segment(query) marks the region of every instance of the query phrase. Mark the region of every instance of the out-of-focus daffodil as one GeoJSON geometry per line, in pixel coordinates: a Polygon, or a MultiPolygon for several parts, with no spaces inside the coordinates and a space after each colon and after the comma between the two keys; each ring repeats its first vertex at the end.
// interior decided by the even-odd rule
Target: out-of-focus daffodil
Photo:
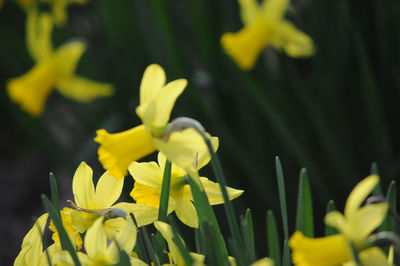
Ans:
{"type": "Polygon", "coordinates": [[[296,232],[291,238],[289,242],[292,249],[292,254],[293,262],[297,265],[303,266],[310,265],[336,265],[346,263],[353,263],[351,250],[353,246],[358,252],[358,256],[364,265],[388,265],[386,257],[377,247],[368,247],[367,237],[381,224],[384,219],[389,206],[385,203],[378,203],[360,207],[363,202],[373,189],[379,183],[379,177],[375,175],[371,175],[363,180],[353,189],[346,202],[344,215],[336,211],[328,213],[324,221],[329,225],[336,227],[340,232],[340,234],[315,239],[304,237],[302,233],[296,232]]]}
{"type": "MultiPolygon", "coordinates": [[[[71,214],[73,210],[69,208],[64,208],[64,209],[60,211],[63,226],[69,236],[75,235],[75,244],[78,250],[81,249],[82,245],[82,239],[79,233],[75,227],[73,226],[71,214]]],[[[54,232],[52,238],[55,243],[61,242],[60,241],[60,240],[58,232],[55,226],[53,221],[51,220],[49,227],[50,230],[54,232]]]]}
{"type": "Polygon", "coordinates": [[[293,24],[283,18],[290,0],[265,0],[260,4],[255,0],[239,0],[242,20],[244,24],[244,28],[236,33],[225,33],[221,39],[221,43],[225,50],[242,69],[247,70],[253,67],[259,55],[264,48],[269,45],[273,46],[278,50],[284,50],[289,56],[296,57],[305,57],[313,55],[315,51],[311,38],[304,33],[295,28],[293,24]]]}
{"type": "Polygon", "coordinates": [[[99,216],[103,216],[109,219],[104,222],[104,227],[110,239],[119,228],[125,224],[124,218],[130,213],[134,214],[139,226],[149,224],[156,220],[158,215],[158,209],[144,205],[123,202],[115,204],[114,203],[120,196],[123,186],[123,179],[117,179],[105,172],[100,178],[95,189],[92,178],[93,174],[92,170],[86,163],[82,162],[77,169],[73,178],[73,191],[75,202],[70,204],[76,209],[71,211],[72,222],[73,226],[81,233],[85,232],[99,216]]]}
{"type": "MultiPolygon", "coordinates": [[[[133,162],[129,168],[129,172],[135,180],[134,187],[130,195],[135,199],[138,204],[143,204],[157,208],[159,207],[162,182],[166,158],[162,153],[158,153],[158,164],[154,162],[143,163],[133,162]]],[[[172,163],[171,170],[171,180],[168,211],[175,211],[176,215],[182,222],[191,227],[198,227],[198,217],[193,203],[193,199],[190,187],[185,177],[186,171],[172,163]]],[[[224,202],[219,184],[211,181],[204,177],[200,177],[200,181],[207,195],[211,205],[220,204],[224,202]]],[[[198,165],[198,170],[209,162],[210,157],[206,151],[199,154],[198,165]]],[[[239,190],[227,187],[228,194],[230,199],[234,199],[242,194],[244,190],[239,190]]],[[[217,143],[215,143],[215,150],[217,147],[217,143]]]]}
{"type": "Polygon", "coordinates": [[[87,102],[98,97],[110,96],[113,91],[113,85],[102,83],[90,80],[75,74],[77,64],[85,49],[85,44],[81,41],[71,41],[54,50],[51,41],[51,36],[53,25],[53,21],[49,14],[43,14],[39,16],[36,10],[32,9],[28,12],[27,25],[27,45],[30,53],[36,62],[36,65],[27,73],[17,78],[11,79],[7,84],[7,91],[11,99],[17,103],[27,112],[33,116],[39,116],[43,111],[46,100],[50,94],[55,88],[66,97],[82,102],[87,102]]]}
{"type": "Polygon", "coordinates": [[[117,178],[121,178],[126,175],[129,165],[145,156],[150,154],[157,150],[163,152],[171,162],[186,170],[190,175],[196,175],[195,163],[196,155],[199,151],[208,149],[202,137],[192,128],[188,128],[182,131],[172,133],[167,140],[163,139],[173,107],[177,98],[183,91],[188,83],[185,79],[175,80],[166,84],[166,76],[164,70],[158,65],[154,64],[147,67],[144,73],[140,87],[140,103],[136,110],[136,112],[141,119],[143,124],[128,130],[114,134],[109,134],[106,130],[102,129],[98,130],[96,140],[100,145],[98,152],[99,159],[105,169],[109,171],[111,175],[117,178]]]}

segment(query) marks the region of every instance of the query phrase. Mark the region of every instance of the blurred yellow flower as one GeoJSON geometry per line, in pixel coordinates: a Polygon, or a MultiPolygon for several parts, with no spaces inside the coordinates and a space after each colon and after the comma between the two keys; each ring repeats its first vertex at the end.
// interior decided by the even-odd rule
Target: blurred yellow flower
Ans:
{"type": "Polygon", "coordinates": [[[72,225],[81,233],[87,231],[97,218],[101,216],[108,218],[104,223],[104,227],[110,239],[115,233],[124,223],[124,219],[129,213],[133,213],[139,226],[149,224],[156,220],[158,215],[158,209],[144,205],[122,202],[115,204],[114,203],[120,196],[123,186],[124,179],[117,179],[113,177],[106,172],[101,176],[95,189],[92,178],[93,174],[92,170],[86,163],[82,162],[76,171],[73,180],[73,192],[76,204],[71,202],[75,209],[71,211],[72,225]]]}
{"type": "MultiPolygon", "coordinates": [[[[133,162],[129,168],[129,172],[135,180],[134,187],[130,195],[139,204],[143,204],[157,208],[159,207],[162,182],[166,158],[162,153],[158,153],[158,164],[154,162],[143,163],[133,162]]],[[[190,187],[185,176],[185,170],[172,164],[171,169],[171,179],[170,192],[168,204],[168,212],[174,211],[179,219],[188,226],[198,228],[198,217],[193,203],[193,199],[190,187]]],[[[224,203],[219,184],[211,181],[204,177],[200,177],[200,181],[207,195],[211,205],[221,204],[224,203]]],[[[198,165],[198,170],[208,163],[210,159],[209,153],[205,150],[199,154],[198,165]]],[[[227,187],[227,191],[230,199],[238,198],[243,192],[243,190],[239,190],[227,187]]],[[[218,144],[214,138],[214,145],[216,150],[218,144]]]]}
{"type": "Polygon", "coordinates": [[[244,28],[236,33],[225,33],[221,39],[221,43],[227,54],[231,56],[233,59],[242,69],[247,70],[253,67],[259,55],[264,48],[269,45],[273,46],[278,50],[284,50],[289,56],[296,57],[307,57],[313,55],[315,51],[312,40],[309,36],[295,28],[293,24],[283,18],[289,2],[288,0],[265,0],[260,4],[255,0],[239,0],[242,20],[244,24],[244,28]]]}
{"type": "Polygon", "coordinates": [[[292,249],[292,254],[293,262],[297,265],[303,266],[310,265],[336,265],[348,262],[351,263],[351,246],[358,250],[360,259],[364,265],[388,265],[386,257],[378,248],[374,247],[369,248],[367,244],[367,238],[383,221],[386,215],[388,208],[387,203],[378,203],[360,207],[363,202],[373,189],[379,183],[379,177],[375,175],[371,175],[360,182],[353,190],[350,194],[346,202],[344,215],[336,211],[328,213],[325,219],[326,224],[336,227],[340,232],[340,234],[326,237],[313,239],[304,237],[301,232],[296,232],[291,238],[289,242],[292,249]],[[372,261],[370,257],[376,257],[372,261]],[[377,260],[380,263],[376,264],[377,260]]]}
{"type": "Polygon", "coordinates": [[[94,140],[100,144],[98,151],[99,160],[105,168],[116,178],[123,178],[127,173],[128,168],[131,163],[158,150],[164,153],[170,161],[183,168],[191,175],[196,175],[195,166],[196,154],[201,150],[206,150],[206,145],[202,137],[193,129],[189,128],[179,132],[175,132],[170,135],[168,140],[163,139],[164,134],[174,105],[177,98],[183,91],[188,83],[185,79],[175,80],[166,84],[166,76],[164,71],[159,65],[153,64],[146,68],[140,86],[140,103],[136,110],[136,112],[141,119],[143,124],[122,132],[114,134],[109,134],[106,130],[102,129],[98,130],[96,139],[94,140]]]}
{"type": "MultiPolygon", "coordinates": [[[[67,233],[70,237],[75,235],[75,244],[78,250],[81,249],[83,241],[79,233],[72,223],[72,219],[71,214],[73,210],[69,208],[63,208],[60,212],[63,226],[67,233]]],[[[60,238],[57,230],[54,224],[53,220],[51,220],[50,222],[49,229],[54,232],[53,233],[52,238],[55,243],[59,243],[60,242],[60,238]]]]}
{"type": "Polygon", "coordinates": [[[85,44],[81,41],[72,41],[65,44],[56,50],[52,49],[51,36],[53,25],[53,19],[47,14],[43,14],[39,16],[36,10],[32,9],[28,12],[27,25],[27,45],[30,53],[36,62],[36,65],[27,73],[17,78],[11,79],[7,84],[7,91],[11,99],[19,104],[27,112],[33,116],[39,116],[43,111],[46,100],[51,92],[55,88],[66,97],[82,102],[87,102],[98,97],[110,96],[113,92],[113,85],[102,83],[90,80],[75,74],[77,64],[85,49],[85,44]]]}

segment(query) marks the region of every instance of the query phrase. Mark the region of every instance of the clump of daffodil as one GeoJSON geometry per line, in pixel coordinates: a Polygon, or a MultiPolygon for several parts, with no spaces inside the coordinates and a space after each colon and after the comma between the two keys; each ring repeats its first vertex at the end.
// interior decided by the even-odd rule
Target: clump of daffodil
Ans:
{"type": "Polygon", "coordinates": [[[139,226],[149,224],[157,219],[158,209],[149,206],[138,204],[123,202],[114,204],[121,194],[123,186],[123,179],[116,179],[107,172],[101,176],[95,189],[93,182],[93,174],[92,170],[86,163],[82,162],[76,171],[73,178],[73,191],[75,202],[69,201],[71,205],[75,208],[70,214],[73,227],[81,233],[86,232],[96,220],[101,216],[108,218],[104,223],[104,227],[110,239],[120,227],[125,224],[125,218],[130,213],[134,214],[139,226]]]}
{"type": "Polygon", "coordinates": [[[50,15],[46,14],[39,15],[35,9],[29,9],[27,21],[27,45],[30,53],[36,62],[36,65],[28,72],[20,77],[11,79],[7,84],[7,91],[11,99],[20,105],[21,108],[33,116],[39,116],[43,111],[46,100],[51,92],[55,89],[63,95],[74,100],[82,102],[87,102],[99,97],[110,96],[113,91],[113,85],[93,81],[75,74],[76,67],[86,47],[83,41],[71,41],[54,50],[52,46],[51,38],[53,25],[53,20],[50,15]]]}
{"type": "Polygon", "coordinates": [[[353,264],[352,249],[356,250],[357,254],[363,265],[389,265],[386,256],[376,247],[370,247],[367,237],[383,222],[389,206],[385,203],[372,204],[360,207],[361,205],[374,188],[379,183],[379,177],[375,175],[371,175],[363,180],[353,189],[346,202],[344,215],[337,211],[329,212],[325,218],[325,223],[338,229],[340,233],[335,235],[319,238],[307,238],[300,232],[296,232],[291,238],[289,242],[292,249],[292,258],[294,263],[299,266],[316,265],[337,265],[345,263],[353,264]]]}
{"type": "Polygon", "coordinates": [[[257,0],[239,0],[241,11],[241,17],[245,27],[236,33],[225,33],[221,39],[221,43],[227,54],[231,56],[233,59],[242,69],[247,70],[253,67],[259,55],[266,46],[271,45],[278,50],[284,50],[290,57],[307,57],[313,55],[315,51],[311,38],[304,33],[295,28],[293,24],[283,18],[290,0],[263,0],[261,4],[258,4],[257,0]]]}
{"type": "Polygon", "coordinates": [[[171,112],[177,98],[183,91],[187,85],[186,79],[179,79],[166,83],[166,76],[164,71],[159,65],[153,64],[146,68],[140,86],[140,103],[136,110],[137,115],[141,118],[143,124],[122,132],[113,134],[109,134],[106,130],[102,129],[98,130],[96,139],[94,140],[100,144],[98,151],[99,160],[103,165],[115,178],[123,178],[127,173],[128,168],[131,163],[158,150],[164,153],[170,161],[184,169],[191,175],[196,175],[196,171],[194,165],[196,154],[201,150],[206,149],[206,145],[201,135],[192,128],[188,128],[181,131],[168,134],[168,139],[164,138],[171,112]]]}
{"type": "MultiPolygon", "coordinates": [[[[160,199],[163,176],[166,159],[162,153],[158,153],[158,164],[155,162],[149,162],[143,163],[133,162],[129,168],[129,172],[135,180],[134,187],[130,195],[138,204],[142,204],[158,208],[160,203],[160,199]]],[[[193,203],[193,199],[190,187],[188,183],[185,170],[173,164],[171,166],[171,181],[169,198],[168,203],[168,211],[175,211],[176,215],[182,222],[191,227],[198,227],[198,217],[193,203]]],[[[220,204],[224,202],[219,184],[211,181],[204,177],[199,179],[211,205],[220,204]]],[[[209,162],[210,157],[206,149],[198,155],[198,170],[209,162]]],[[[227,191],[230,199],[238,198],[243,192],[243,190],[239,190],[227,187],[227,191]]],[[[217,149],[217,142],[214,142],[214,148],[217,149]]]]}

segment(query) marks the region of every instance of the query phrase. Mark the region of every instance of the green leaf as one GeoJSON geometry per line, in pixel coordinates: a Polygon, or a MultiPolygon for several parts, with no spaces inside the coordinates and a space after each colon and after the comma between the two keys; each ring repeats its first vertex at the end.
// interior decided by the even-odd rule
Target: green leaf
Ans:
{"type": "Polygon", "coordinates": [[[185,265],[193,265],[193,260],[183,242],[181,238],[178,233],[178,229],[176,224],[173,218],[171,216],[168,220],[169,223],[172,228],[173,235],[173,239],[172,239],[176,245],[181,255],[185,262],[185,265]]]}
{"type": "Polygon", "coordinates": [[[305,168],[303,168],[300,173],[299,186],[297,206],[296,230],[296,231],[300,231],[306,236],[310,238],[314,236],[313,227],[313,216],[312,201],[311,190],[308,177],[307,172],[305,168]]]}
{"type": "Polygon", "coordinates": [[[288,225],[287,210],[286,199],[285,188],[284,177],[281,164],[278,156],[276,156],[275,159],[276,166],[276,170],[278,185],[279,196],[281,209],[282,218],[284,234],[284,240],[288,240],[289,235],[288,230],[288,225]]]}
{"type": "Polygon", "coordinates": [[[270,210],[268,210],[267,215],[267,231],[268,249],[268,253],[270,258],[274,261],[277,266],[281,265],[281,258],[280,243],[278,234],[278,230],[275,218],[273,212],[270,210]]]}
{"type": "Polygon", "coordinates": [[[166,221],[168,209],[168,204],[170,191],[171,175],[171,162],[167,160],[165,164],[164,172],[161,191],[158,218],[159,221],[166,221]]]}
{"type": "Polygon", "coordinates": [[[70,240],[66,231],[63,226],[59,209],[56,209],[55,207],[50,201],[43,193],[42,195],[42,201],[50,216],[53,221],[56,228],[59,234],[61,245],[63,250],[67,250],[70,254],[76,266],[77,265],[81,265],[81,264],[77,256],[75,249],[70,240]]]}
{"type": "MultiPolygon", "coordinates": [[[[337,229],[328,225],[325,225],[325,236],[328,236],[333,235],[338,233],[337,229]]],[[[336,208],[335,204],[333,200],[330,200],[327,205],[326,211],[326,215],[327,214],[332,211],[336,210],[336,208]]]]}
{"type": "Polygon", "coordinates": [[[251,261],[255,261],[256,259],[256,255],[254,241],[253,225],[252,220],[251,213],[250,209],[247,209],[246,212],[245,216],[241,216],[241,222],[242,234],[244,242],[245,251],[247,252],[247,256],[251,261]]]}
{"type": "Polygon", "coordinates": [[[150,256],[151,260],[156,266],[160,266],[160,262],[156,253],[153,247],[152,243],[145,226],[143,226],[138,229],[139,233],[143,236],[145,246],[150,256]]]}
{"type": "Polygon", "coordinates": [[[57,184],[55,177],[55,175],[51,172],[49,176],[50,182],[51,194],[51,198],[54,205],[57,210],[60,210],[59,198],[57,184]]]}
{"type": "MultiPolygon", "coordinates": [[[[379,177],[379,171],[378,166],[376,162],[375,162],[371,164],[370,174],[373,175],[378,175],[379,177]]],[[[383,195],[383,192],[380,181],[377,186],[374,189],[372,193],[374,195],[383,195]]]]}
{"type": "Polygon", "coordinates": [[[169,259],[167,253],[166,255],[164,251],[165,247],[165,243],[164,239],[161,234],[157,230],[157,233],[155,234],[151,234],[151,238],[155,252],[160,261],[161,266],[162,265],[166,263],[169,263],[169,259]]]}
{"type": "Polygon", "coordinates": [[[291,265],[290,254],[290,249],[288,244],[288,240],[284,240],[283,252],[282,261],[283,262],[282,265],[285,266],[289,266],[291,265]]]}

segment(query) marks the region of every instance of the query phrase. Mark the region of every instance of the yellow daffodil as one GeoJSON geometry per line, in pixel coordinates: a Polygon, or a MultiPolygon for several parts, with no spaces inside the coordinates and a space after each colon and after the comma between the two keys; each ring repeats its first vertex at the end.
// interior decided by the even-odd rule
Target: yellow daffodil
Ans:
{"type": "MultiPolygon", "coordinates": [[[[86,254],[79,251],[78,256],[83,265],[113,265],[119,261],[119,251],[118,247],[129,255],[131,255],[136,242],[137,232],[136,228],[130,216],[128,216],[126,220],[126,224],[115,236],[110,244],[107,243],[107,235],[103,226],[103,217],[99,217],[87,231],[84,243],[86,254]]],[[[131,265],[146,265],[145,263],[131,256],[130,259],[131,265]]]]}
{"type": "Polygon", "coordinates": [[[251,69],[254,65],[258,56],[266,46],[270,45],[274,46],[276,50],[284,50],[289,56],[296,57],[306,57],[314,54],[314,47],[311,38],[304,33],[295,28],[293,24],[283,18],[289,2],[288,0],[265,0],[260,4],[255,0],[239,0],[242,20],[244,24],[244,28],[236,33],[225,33],[221,39],[221,43],[225,50],[242,69],[246,70],[251,69]]]}
{"type": "Polygon", "coordinates": [[[124,218],[130,213],[134,214],[139,226],[149,224],[156,220],[158,215],[158,209],[144,205],[124,202],[113,204],[120,196],[123,186],[123,179],[117,179],[105,172],[100,178],[95,189],[92,178],[93,174],[92,170],[86,163],[82,162],[77,169],[73,178],[73,191],[75,203],[70,202],[75,209],[71,211],[72,225],[81,233],[85,232],[99,216],[103,216],[109,219],[104,222],[104,226],[110,239],[115,233],[125,223],[124,218]]]}
{"type": "Polygon", "coordinates": [[[85,44],[81,41],[72,41],[65,44],[56,50],[52,49],[51,36],[53,25],[53,19],[47,14],[43,14],[39,16],[36,10],[32,10],[28,12],[27,27],[27,41],[28,49],[37,64],[27,73],[17,78],[11,79],[7,84],[7,91],[11,99],[17,103],[27,112],[33,116],[39,116],[43,111],[46,100],[51,92],[55,88],[66,97],[82,102],[87,102],[98,97],[110,96],[113,91],[113,85],[93,81],[77,75],[75,75],[77,64],[85,49],[85,44]]]}
{"type": "MultiPolygon", "coordinates": [[[[158,153],[158,164],[154,162],[142,163],[135,162],[130,165],[129,172],[135,180],[134,187],[130,195],[139,204],[143,204],[157,208],[159,207],[162,182],[166,158],[162,153],[158,153]]],[[[198,227],[198,217],[194,206],[192,202],[193,200],[190,187],[185,177],[186,171],[172,163],[171,170],[171,179],[170,192],[168,204],[169,211],[175,211],[176,215],[182,222],[191,227],[198,227]]],[[[200,181],[207,195],[211,205],[220,204],[224,202],[219,184],[211,181],[204,177],[200,177],[200,181]]],[[[210,158],[206,151],[199,155],[198,164],[198,169],[207,164],[210,158]]],[[[244,190],[239,190],[227,187],[228,194],[230,199],[234,199],[242,194],[244,190]]]]}
{"type": "Polygon", "coordinates": [[[42,235],[44,231],[47,222],[48,216],[47,212],[37,219],[34,225],[24,238],[22,243],[21,250],[19,254],[15,260],[14,265],[17,266],[40,265],[40,262],[45,259],[45,254],[43,252],[43,246],[42,235]]]}
{"type": "Polygon", "coordinates": [[[389,206],[385,203],[378,203],[360,207],[366,198],[378,183],[380,179],[375,175],[371,175],[360,182],[353,190],[346,201],[345,210],[343,215],[337,211],[329,212],[325,218],[327,224],[335,227],[339,230],[340,234],[315,239],[304,237],[302,233],[296,232],[291,238],[289,242],[293,252],[292,253],[293,262],[297,265],[303,266],[310,265],[336,265],[346,263],[352,263],[352,259],[351,246],[358,250],[359,257],[363,265],[387,265],[387,260],[379,248],[373,247],[368,247],[367,237],[383,222],[389,206]],[[375,259],[368,259],[375,256],[375,259]]]}
{"type": "Polygon", "coordinates": [[[207,148],[202,137],[193,129],[189,128],[179,132],[172,133],[167,140],[163,139],[173,107],[177,98],[183,91],[188,83],[185,79],[175,80],[166,84],[166,78],[164,70],[158,65],[154,64],[146,68],[140,86],[140,103],[136,110],[136,112],[141,119],[143,124],[128,130],[114,134],[109,134],[106,130],[102,129],[97,131],[97,136],[94,140],[100,144],[98,152],[99,160],[105,169],[109,170],[110,174],[117,178],[121,178],[126,175],[129,165],[135,161],[158,150],[164,153],[168,159],[185,170],[192,175],[196,175],[194,164],[198,152],[207,148]]]}
{"type": "MultiPolygon", "coordinates": [[[[73,226],[71,214],[73,210],[69,208],[64,208],[64,209],[60,211],[63,226],[69,236],[75,235],[75,244],[78,250],[81,249],[82,245],[82,240],[76,228],[73,226]]],[[[53,231],[52,240],[56,243],[60,242],[60,240],[58,232],[54,224],[53,220],[51,220],[49,227],[50,230],[53,231]]]]}

